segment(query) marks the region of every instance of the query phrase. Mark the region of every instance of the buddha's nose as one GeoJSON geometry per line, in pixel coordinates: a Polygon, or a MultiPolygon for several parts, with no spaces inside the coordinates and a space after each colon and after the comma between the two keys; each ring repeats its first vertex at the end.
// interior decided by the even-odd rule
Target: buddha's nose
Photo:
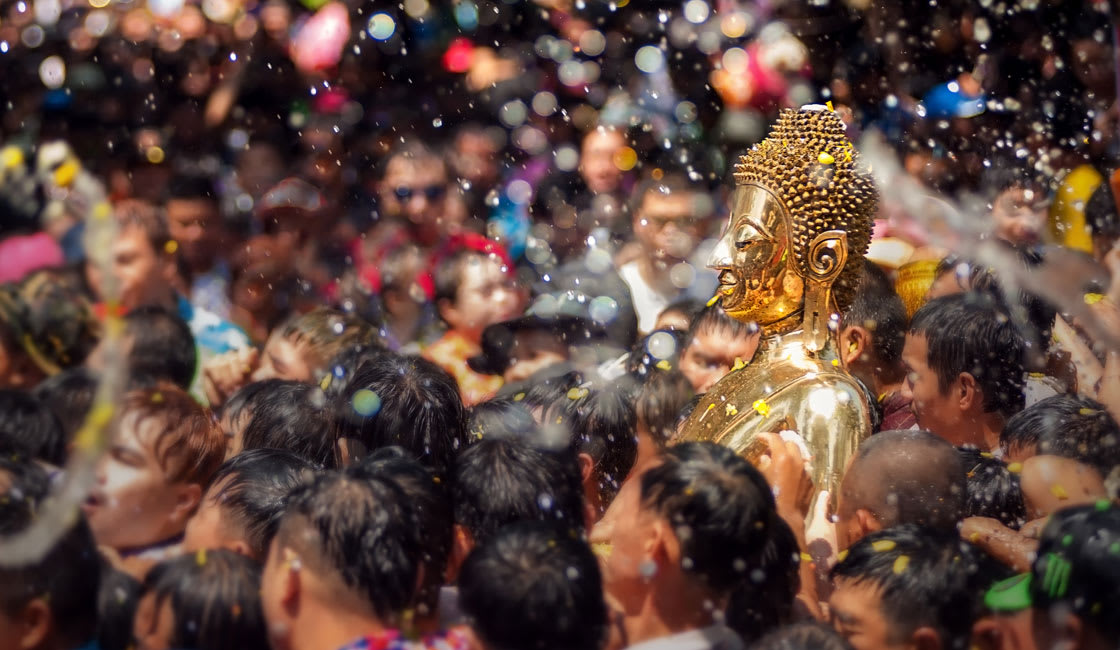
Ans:
{"type": "Polygon", "coordinates": [[[720,239],[709,255],[707,262],[708,268],[717,269],[729,268],[732,264],[731,246],[726,236],[720,239]]]}

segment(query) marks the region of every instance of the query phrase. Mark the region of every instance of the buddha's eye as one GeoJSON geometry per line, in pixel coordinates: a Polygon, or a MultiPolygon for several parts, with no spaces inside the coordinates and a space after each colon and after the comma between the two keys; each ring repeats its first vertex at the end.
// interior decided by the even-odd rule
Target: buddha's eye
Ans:
{"type": "Polygon", "coordinates": [[[740,225],[736,231],[735,241],[735,245],[738,250],[742,250],[752,243],[763,239],[761,233],[753,226],[749,223],[745,223],[740,225]]]}

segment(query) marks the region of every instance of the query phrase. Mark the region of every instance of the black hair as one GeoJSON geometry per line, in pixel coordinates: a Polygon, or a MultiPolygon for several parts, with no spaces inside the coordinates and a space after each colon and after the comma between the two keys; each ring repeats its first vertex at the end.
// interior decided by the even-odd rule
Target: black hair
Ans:
{"type": "Polygon", "coordinates": [[[626,379],[638,384],[644,383],[659,372],[679,368],[679,361],[687,335],[684,331],[656,330],[638,341],[632,349],[626,360],[626,379]]]}
{"type": "Polygon", "coordinates": [[[877,588],[880,596],[880,610],[887,622],[889,643],[904,643],[919,627],[930,627],[938,632],[942,647],[948,650],[963,650],[968,647],[972,623],[981,614],[983,590],[991,584],[992,575],[982,552],[961,540],[959,534],[907,524],[874,532],[858,541],[848,549],[847,555],[832,568],[831,575],[834,581],[849,580],[877,588]]]}
{"type": "Polygon", "coordinates": [[[667,448],[661,464],[641,474],[641,501],[643,506],[658,513],[671,524],[681,547],[682,569],[709,590],[719,595],[729,595],[749,578],[750,568],[760,565],[757,559],[765,550],[778,522],[773,495],[763,476],[745,460],[727,448],[713,443],[687,442],[667,448]]]}
{"type": "Polygon", "coordinates": [[[758,331],[758,325],[754,323],[748,323],[735,319],[728,315],[721,305],[713,303],[704,307],[693,319],[690,325],[686,339],[681,349],[682,351],[688,347],[699,331],[704,330],[712,330],[724,332],[726,338],[746,338],[758,331]]]}
{"type": "Polygon", "coordinates": [[[141,305],[124,316],[125,331],[132,341],[126,358],[130,382],[133,387],[148,387],[165,380],[184,389],[189,389],[196,371],[197,355],[195,341],[187,322],[176,313],[160,305],[141,305]]]}
{"type": "Polygon", "coordinates": [[[98,650],[126,650],[133,647],[133,621],[140,594],[141,586],[137,580],[128,574],[113,568],[106,562],[103,566],[98,597],[98,618],[96,638],[98,650]]]}
{"type": "Polygon", "coordinates": [[[270,379],[259,382],[259,392],[254,395],[250,412],[243,429],[243,450],[268,448],[287,450],[314,464],[325,467],[334,467],[335,459],[334,442],[323,405],[325,401],[322,391],[317,387],[297,381],[270,379]]]}
{"type": "Polygon", "coordinates": [[[384,356],[391,356],[395,354],[379,344],[359,344],[347,346],[330,360],[326,367],[327,376],[320,383],[328,400],[334,400],[345,391],[352,375],[363,365],[372,362],[384,356]]]}
{"type": "Polygon", "coordinates": [[[972,447],[957,448],[966,469],[967,492],[962,515],[966,517],[986,517],[996,519],[1011,529],[1017,530],[1028,520],[1018,475],[1010,471],[1005,463],[991,454],[972,447]]]}
{"type": "Polygon", "coordinates": [[[693,298],[686,298],[676,300],[661,310],[660,314],[669,313],[682,313],[691,324],[705,307],[704,301],[693,298]]]}
{"type": "Polygon", "coordinates": [[[310,483],[299,487],[292,493],[274,544],[290,546],[307,556],[317,569],[332,574],[356,597],[367,603],[385,626],[395,627],[401,614],[415,602],[418,572],[423,563],[424,546],[418,538],[420,533],[409,514],[408,498],[396,481],[379,475],[331,472],[319,476],[310,483]]]}
{"type": "Polygon", "coordinates": [[[180,173],[175,175],[169,180],[166,195],[167,200],[179,199],[186,200],[202,199],[216,201],[217,197],[213,183],[209,177],[199,174],[180,173]]]}
{"type": "Polygon", "coordinates": [[[1055,455],[1073,459],[1094,467],[1105,477],[1120,463],[1120,428],[1103,404],[1091,398],[1079,395],[1063,394],[1049,397],[1029,406],[1008,420],[1000,434],[1000,446],[1006,452],[1016,448],[1033,451],[1038,454],[1055,455]]]}
{"type": "MultiPolygon", "coordinates": [[[[20,566],[0,565],[0,609],[12,616],[34,599],[44,598],[50,610],[54,632],[75,647],[88,643],[95,636],[97,621],[97,601],[102,563],[92,534],[83,517],[76,517],[40,559],[20,566]]],[[[48,476],[37,464],[3,455],[0,459],[0,476],[6,475],[10,480],[0,482],[0,541],[24,532],[33,525],[49,488],[48,476]]]]}
{"type": "Polygon", "coordinates": [[[927,364],[938,376],[940,389],[943,393],[960,373],[969,373],[975,378],[983,393],[984,412],[997,412],[1007,418],[1024,407],[1024,341],[1006,314],[985,297],[975,293],[946,296],[932,300],[918,310],[911,321],[910,332],[927,338],[927,364]]]}
{"type": "Polygon", "coordinates": [[[982,189],[992,201],[1000,194],[1010,189],[1017,188],[1031,189],[1046,194],[1051,189],[1049,180],[1041,173],[1036,171],[1029,165],[1005,155],[992,158],[992,164],[985,169],[980,180],[982,189]]]}
{"type": "Polygon", "coordinates": [[[924,430],[894,430],[881,432],[863,441],[845,477],[845,489],[855,491],[851,496],[856,507],[870,510],[884,526],[903,524],[916,524],[943,530],[955,530],[962,516],[967,488],[965,467],[955,447],[944,439],[924,430]],[[853,487],[848,487],[852,479],[857,484],[853,487]]]}
{"type": "Polygon", "coordinates": [[[842,327],[857,326],[867,329],[873,336],[873,352],[877,361],[884,364],[895,365],[900,363],[907,326],[907,315],[904,303],[883,272],[873,264],[865,261],[859,285],[852,302],[842,319],[842,327]]]}
{"type": "Polygon", "coordinates": [[[514,394],[513,399],[530,409],[539,408],[546,412],[555,404],[566,397],[568,391],[586,382],[583,374],[577,371],[572,371],[567,373],[548,377],[534,383],[522,394],[514,394]],[[522,396],[518,400],[518,395],[522,396]]]}
{"type": "Polygon", "coordinates": [[[793,621],[795,600],[801,584],[799,572],[801,559],[797,540],[792,530],[781,518],[774,520],[774,525],[762,551],[751,564],[748,579],[733,591],[726,610],[726,622],[740,637],[745,643],[749,643],[793,621]]]}
{"type": "MultiPolygon", "coordinates": [[[[53,410],[28,393],[13,389],[0,389],[0,430],[10,433],[29,456],[56,465],[62,465],[66,458],[66,437],[61,424],[55,416],[53,410]]],[[[66,410],[62,404],[59,410],[66,410]]]]}
{"type": "MultiPolygon", "coordinates": [[[[348,447],[364,446],[366,453],[385,446],[399,445],[436,472],[437,476],[445,477],[457,452],[466,442],[466,419],[457,384],[453,378],[433,363],[418,357],[382,356],[363,365],[355,372],[346,388],[332,403],[336,439],[346,439],[348,447]]],[[[364,455],[351,449],[351,457],[364,455]]]]}
{"type": "Polygon", "coordinates": [[[573,452],[569,448],[548,449],[540,445],[530,436],[507,437],[489,436],[477,441],[462,452],[456,461],[452,483],[452,499],[455,522],[465,528],[477,544],[493,536],[503,526],[517,521],[530,520],[551,521],[581,533],[584,528],[583,496],[579,464],[573,452]]]}
{"type": "Polygon", "coordinates": [[[465,561],[459,576],[460,603],[471,627],[488,649],[495,650],[592,650],[602,647],[607,635],[607,615],[598,563],[589,546],[577,536],[541,522],[521,522],[506,527],[475,548],[465,561]]]}
{"type": "Polygon", "coordinates": [[[1117,212],[1117,206],[1107,178],[1094,190],[1086,204],[1085,209],[1085,221],[1094,237],[1107,237],[1114,238],[1120,236],[1120,216],[1117,212]]]}
{"type": "Polygon", "coordinates": [[[636,415],[632,395],[623,388],[611,385],[586,390],[587,394],[572,401],[569,420],[573,446],[577,453],[587,453],[594,463],[593,473],[604,509],[612,501],[632,468],[637,454],[636,415]]]}
{"type": "Polygon", "coordinates": [[[268,644],[265,621],[260,602],[261,569],[254,560],[228,550],[211,550],[178,557],[158,564],[148,573],[143,583],[142,596],[154,595],[157,608],[168,602],[174,617],[173,630],[169,645],[174,648],[205,648],[209,650],[268,650],[268,644]]]}
{"type": "Polygon", "coordinates": [[[775,629],[751,646],[752,650],[852,650],[852,646],[830,626],[820,622],[801,622],[775,629]]]}
{"type": "Polygon", "coordinates": [[[432,471],[399,447],[392,446],[379,449],[346,470],[353,476],[373,476],[394,482],[404,495],[412,518],[411,525],[417,533],[418,541],[422,551],[421,559],[424,579],[416,596],[416,607],[421,615],[436,611],[452,542],[453,517],[449,495],[444,483],[437,481],[432,471]]]}
{"type": "Polygon", "coordinates": [[[681,413],[694,397],[694,393],[691,383],[678,369],[659,370],[640,388],[635,401],[636,420],[643,425],[659,448],[664,448],[668,441],[675,437],[681,413]]]}
{"type": "Polygon", "coordinates": [[[283,514],[288,494],[296,487],[310,478],[318,468],[314,463],[288,450],[265,448],[257,448],[243,451],[223,463],[212,477],[205,497],[214,500],[219,504],[223,514],[241,534],[249,549],[251,557],[261,561],[267,556],[268,548],[283,514]]]}
{"type": "Polygon", "coordinates": [[[74,437],[82,425],[91,408],[98,383],[98,377],[90,370],[83,367],[76,367],[63,370],[57,374],[40,382],[32,392],[33,396],[53,411],[63,429],[64,438],[68,443],[74,437]]]}
{"type": "Polygon", "coordinates": [[[473,256],[484,260],[488,258],[487,253],[470,248],[462,247],[441,258],[436,265],[432,276],[434,289],[433,294],[433,303],[437,305],[445,299],[454,305],[457,299],[457,294],[465,275],[465,266],[473,256]]]}
{"type": "Polygon", "coordinates": [[[498,398],[479,403],[469,409],[467,417],[467,430],[471,442],[489,436],[508,437],[535,433],[538,429],[537,423],[523,401],[516,401],[510,398],[498,398]]]}

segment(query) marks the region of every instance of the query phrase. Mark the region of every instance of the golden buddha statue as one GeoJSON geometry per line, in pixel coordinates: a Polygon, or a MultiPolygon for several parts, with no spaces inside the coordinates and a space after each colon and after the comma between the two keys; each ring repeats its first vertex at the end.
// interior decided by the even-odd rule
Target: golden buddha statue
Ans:
{"type": "Polygon", "coordinates": [[[816,491],[828,490],[835,495],[841,475],[860,442],[871,433],[870,395],[848,372],[838,350],[839,312],[849,306],[859,279],[863,257],[869,244],[877,197],[871,178],[855,169],[856,156],[839,115],[824,106],[783,111],[768,137],[741,158],[735,172],[736,184],[727,228],[707,264],[719,272],[718,299],[727,313],[738,320],[756,323],[762,330],[761,344],[750,364],[734,369],[707,392],[681,430],[684,440],[713,441],[729,447],[753,462],[766,449],[756,433],[791,430],[800,434],[808,447],[816,491]]]}

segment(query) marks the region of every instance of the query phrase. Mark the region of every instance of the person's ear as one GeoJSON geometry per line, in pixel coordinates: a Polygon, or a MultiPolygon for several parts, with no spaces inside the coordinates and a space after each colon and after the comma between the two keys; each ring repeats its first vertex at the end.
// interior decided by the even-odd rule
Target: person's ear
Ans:
{"type": "Polygon", "coordinates": [[[186,521],[193,515],[201,501],[203,490],[199,484],[191,483],[185,483],[177,486],[175,502],[168,516],[175,522],[177,528],[185,525],[186,521]]]}
{"type": "Polygon", "coordinates": [[[980,650],[1002,650],[1002,633],[999,625],[992,616],[984,616],[976,621],[972,628],[970,646],[971,649],[980,650]]]}
{"type": "Polygon", "coordinates": [[[293,618],[299,609],[302,587],[302,563],[298,555],[289,548],[284,547],[281,551],[284,557],[284,571],[281,581],[281,603],[293,618]]]}
{"type": "Polygon", "coordinates": [[[581,483],[586,485],[592,478],[595,462],[589,453],[580,452],[577,457],[581,475],[581,483]]]}
{"type": "Polygon", "coordinates": [[[458,327],[458,325],[461,321],[461,313],[451,301],[445,298],[441,298],[437,303],[437,310],[441,318],[450,325],[453,329],[458,327]]]}
{"type": "Polygon", "coordinates": [[[861,359],[869,352],[871,336],[868,330],[861,326],[847,326],[841,334],[841,349],[840,353],[846,365],[851,365],[852,363],[861,359]]]}
{"type": "MultiPolygon", "coordinates": [[[[866,509],[858,509],[856,512],[856,522],[860,536],[860,538],[883,529],[882,523],[878,520],[876,516],[866,509]]],[[[855,540],[851,540],[853,544],[855,540]]]]}
{"type": "Polygon", "coordinates": [[[659,572],[671,568],[680,568],[682,559],[680,543],[667,521],[659,519],[650,527],[651,533],[644,542],[644,558],[651,560],[657,565],[659,572]]]}
{"type": "Polygon", "coordinates": [[[983,397],[982,390],[975,378],[971,373],[963,372],[958,376],[955,388],[958,397],[960,412],[966,412],[976,408],[982,409],[983,397]]]}
{"type": "Polygon", "coordinates": [[[15,613],[14,622],[18,632],[18,648],[25,649],[37,648],[44,645],[54,623],[52,614],[46,599],[41,597],[33,599],[15,613]]]}
{"type": "Polygon", "coordinates": [[[922,626],[915,630],[911,637],[911,646],[916,650],[943,650],[942,642],[937,631],[930,627],[926,626],[922,626]]]}
{"type": "Polygon", "coordinates": [[[447,564],[445,581],[448,585],[456,583],[462,564],[473,549],[474,543],[473,536],[462,524],[454,524],[452,545],[447,564]]]}
{"type": "Polygon", "coordinates": [[[224,547],[240,555],[259,561],[262,561],[266,558],[259,558],[253,553],[248,544],[243,540],[238,539],[227,543],[224,547]]]}

